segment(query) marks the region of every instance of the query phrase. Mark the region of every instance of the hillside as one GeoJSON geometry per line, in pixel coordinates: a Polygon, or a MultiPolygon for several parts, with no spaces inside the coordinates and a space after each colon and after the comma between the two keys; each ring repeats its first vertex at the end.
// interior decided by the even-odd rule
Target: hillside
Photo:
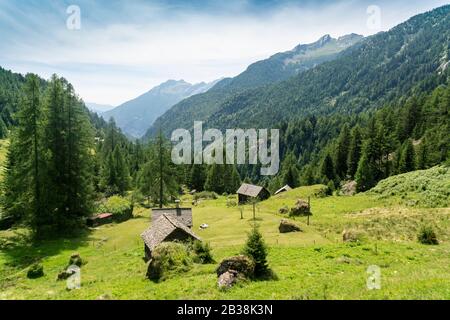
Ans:
{"type": "Polygon", "coordinates": [[[370,190],[370,193],[377,195],[381,198],[388,198],[394,196],[398,197],[408,204],[426,207],[450,207],[450,167],[439,166],[426,170],[415,171],[400,175],[390,177],[384,180],[380,181],[376,187],[370,190]]]}
{"type": "Polygon", "coordinates": [[[112,117],[125,134],[135,138],[140,138],[153,123],[154,121],[171,107],[180,101],[190,96],[202,93],[208,90],[215,85],[216,81],[209,83],[199,83],[193,85],[182,80],[178,81],[170,80],[152,89],[146,93],[111,110],[101,113],[102,117],[107,121],[112,117]]]}
{"type": "Polygon", "coordinates": [[[309,44],[302,44],[287,52],[278,53],[267,59],[255,63],[249,66],[244,72],[233,78],[228,78],[221,81],[206,93],[189,98],[182,101],[173,107],[154,123],[145,136],[147,138],[156,132],[161,127],[166,134],[176,128],[187,128],[193,125],[193,121],[207,120],[213,113],[217,111],[222,104],[236,95],[244,91],[267,85],[274,84],[306,71],[324,62],[335,59],[342,51],[360,41],[363,37],[355,34],[351,34],[335,39],[328,35],[324,36],[316,42],[309,44]]]}
{"type": "MultiPolygon", "coordinates": [[[[411,208],[403,205],[394,197],[387,197],[380,200],[376,195],[364,194],[351,197],[343,196],[320,197],[322,185],[300,188],[278,195],[258,204],[256,215],[262,233],[269,248],[269,264],[278,276],[278,280],[243,283],[227,291],[217,289],[215,269],[221,259],[239,253],[253,223],[251,206],[245,206],[242,221],[238,207],[227,207],[227,198],[221,197],[216,200],[205,200],[193,208],[194,220],[194,232],[210,243],[217,263],[197,266],[185,274],[178,274],[161,283],[153,283],[145,278],[146,264],[142,261],[143,249],[139,234],[149,226],[149,210],[135,207],[135,218],[124,223],[108,225],[93,229],[77,239],[46,241],[32,246],[24,240],[25,230],[0,232],[0,267],[3,271],[0,277],[1,299],[95,299],[102,295],[117,299],[442,299],[448,298],[450,278],[447,271],[449,260],[450,210],[437,208],[431,209],[411,208]],[[277,210],[286,205],[291,206],[299,197],[304,199],[311,195],[313,214],[310,227],[306,225],[305,217],[294,220],[305,231],[281,235],[278,231],[279,222],[283,217],[277,210]],[[64,281],[59,282],[55,280],[58,273],[65,265],[72,252],[78,252],[88,263],[82,267],[82,289],[70,291],[66,290],[64,281]],[[415,236],[423,224],[432,224],[438,231],[439,245],[432,248],[418,243],[415,236]],[[369,265],[379,265],[382,271],[382,290],[366,290],[366,271],[369,265]],[[26,269],[34,261],[42,261],[46,276],[35,280],[26,279],[26,269]],[[359,243],[342,243],[342,230],[350,228],[359,231],[364,235],[359,243]],[[210,227],[202,232],[198,226],[206,222],[210,227]]],[[[192,200],[192,196],[183,196],[183,204],[188,205],[192,200]]]]}
{"type": "Polygon", "coordinates": [[[450,6],[445,6],[416,16],[386,32],[372,36],[342,52],[337,59],[320,65],[283,82],[268,86],[245,91],[230,97],[221,97],[220,102],[204,102],[200,113],[186,101],[176,106],[154,124],[164,128],[168,134],[174,128],[170,123],[183,127],[192,126],[193,120],[205,120],[208,126],[218,128],[249,127],[271,127],[282,121],[287,121],[295,117],[325,114],[353,114],[380,107],[399,98],[420,84],[422,90],[430,90],[446,80],[449,72],[448,65],[450,46],[450,6]],[[204,107],[210,108],[211,113],[204,115],[204,107]]]}

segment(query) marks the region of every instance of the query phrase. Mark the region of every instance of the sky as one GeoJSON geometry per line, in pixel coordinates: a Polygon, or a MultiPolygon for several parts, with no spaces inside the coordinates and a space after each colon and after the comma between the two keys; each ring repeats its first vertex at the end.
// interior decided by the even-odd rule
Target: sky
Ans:
{"type": "Polygon", "coordinates": [[[145,0],[19,0],[0,0],[0,66],[15,72],[25,73],[32,72],[48,79],[54,73],[64,77],[73,84],[77,92],[84,101],[115,106],[136,97],[168,79],[183,80],[193,83],[234,76],[245,70],[249,64],[268,57],[278,52],[290,50],[299,44],[311,43],[326,34],[336,37],[351,33],[357,33],[366,36],[387,30],[415,15],[449,3],[441,0],[383,0],[359,1],[353,0],[323,1],[301,0],[294,1],[272,0],[225,0],[219,1],[145,0]]]}

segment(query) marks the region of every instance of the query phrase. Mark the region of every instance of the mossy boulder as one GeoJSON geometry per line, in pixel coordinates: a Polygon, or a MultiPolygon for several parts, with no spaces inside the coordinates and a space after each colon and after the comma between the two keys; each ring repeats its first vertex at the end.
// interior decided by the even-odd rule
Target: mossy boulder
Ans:
{"type": "Polygon", "coordinates": [[[281,221],[279,227],[279,232],[282,233],[298,232],[302,232],[301,228],[297,225],[294,223],[284,219],[282,220],[281,221]]]}
{"type": "Polygon", "coordinates": [[[298,199],[295,205],[290,211],[290,216],[310,216],[311,214],[310,207],[308,202],[301,199],[298,199]]]}
{"type": "Polygon", "coordinates": [[[253,277],[255,268],[255,264],[253,260],[248,257],[243,255],[238,255],[240,256],[236,256],[224,259],[217,268],[216,272],[219,278],[223,274],[229,271],[235,272],[241,276],[245,278],[249,278],[253,277]]]}

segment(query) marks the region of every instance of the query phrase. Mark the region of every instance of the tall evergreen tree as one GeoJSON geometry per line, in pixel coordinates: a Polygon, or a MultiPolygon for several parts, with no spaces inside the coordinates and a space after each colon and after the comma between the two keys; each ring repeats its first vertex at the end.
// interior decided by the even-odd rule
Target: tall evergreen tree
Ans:
{"type": "Polygon", "coordinates": [[[400,173],[404,173],[409,172],[415,170],[416,165],[415,162],[415,152],[414,147],[411,140],[406,140],[403,145],[401,154],[400,156],[398,172],[400,173]]]}
{"type": "Polygon", "coordinates": [[[328,180],[334,180],[335,178],[335,171],[333,161],[330,155],[331,154],[327,154],[324,159],[321,168],[321,175],[328,180]]]}
{"type": "Polygon", "coordinates": [[[91,213],[92,205],[92,193],[93,189],[92,180],[92,161],[94,147],[93,138],[93,131],[85,108],[74,92],[73,88],[66,80],[52,76],[46,98],[46,110],[47,120],[44,126],[46,148],[48,156],[46,160],[47,175],[45,184],[46,184],[48,210],[52,213],[52,228],[56,228],[56,231],[62,233],[82,223],[81,218],[91,213]]]}
{"type": "Polygon", "coordinates": [[[351,141],[349,128],[346,123],[342,128],[340,134],[338,138],[335,157],[335,172],[341,179],[345,179],[348,171],[347,161],[349,152],[350,140],[351,141]]]}
{"type": "Polygon", "coordinates": [[[348,169],[347,174],[353,179],[357,170],[359,161],[361,156],[362,142],[362,135],[359,126],[357,126],[351,130],[351,135],[349,149],[347,163],[347,167],[348,169]]]}
{"type": "Polygon", "coordinates": [[[4,207],[7,214],[17,219],[25,217],[30,222],[35,232],[39,233],[39,227],[45,220],[44,205],[45,201],[42,196],[42,167],[43,155],[41,142],[42,138],[42,132],[41,128],[42,120],[42,110],[40,98],[40,84],[37,76],[30,74],[26,76],[26,83],[24,87],[24,95],[21,101],[17,115],[18,125],[11,139],[11,143],[8,154],[6,175],[4,181],[4,188],[5,192],[3,202],[4,207]]]}
{"type": "Polygon", "coordinates": [[[205,167],[202,165],[193,164],[190,171],[189,186],[192,190],[194,190],[199,191],[197,192],[203,191],[206,179],[206,176],[205,167]]]}
{"type": "Polygon", "coordinates": [[[148,197],[151,197],[156,204],[161,208],[169,202],[169,198],[176,195],[178,190],[178,183],[174,174],[177,169],[173,164],[171,160],[171,153],[167,142],[161,132],[152,144],[148,154],[148,161],[143,165],[138,177],[138,184],[142,193],[148,197]]]}

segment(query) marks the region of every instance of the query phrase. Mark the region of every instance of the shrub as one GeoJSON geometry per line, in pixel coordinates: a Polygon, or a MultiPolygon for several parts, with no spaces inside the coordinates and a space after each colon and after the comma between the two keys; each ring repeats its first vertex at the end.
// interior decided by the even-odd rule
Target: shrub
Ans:
{"type": "Polygon", "coordinates": [[[439,243],[435,232],[431,226],[425,226],[421,228],[418,235],[418,241],[423,244],[434,245],[440,244],[439,243]]]}
{"type": "Polygon", "coordinates": [[[213,263],[215,262],[212,255],[211,250],[209,243],[204,243],[198,240],[195,240],[192,245],[192,249],[195,255],[194,260],[194,262],[204,264],[208,264],[213,263]]]}
{"type": "Polygon", "coordinates": [[[226,206],[229,207],[236,207],[238,204],[236,200],[232,199],[227,199],[226,206]]]}
{"type": "Polygon", "coordinates": [[[27,276],[30,279],[35,279],[44,276],[44,270],[42,265],[37,263],[35,264],[34,264],[28,269],[27,276]]]}
{"type": "Polygon", "coordinates": [[[110,213],[113,214],[114,220],[119,222],[127,220],[132,217],[133,209],[133,205],[129,200],[119,196],[113,196],[108,198],[105,202],[99,205],[98,212],[110,213]]]}
{"type": "Polygon", "coordinates": [[[214,192],[204,191],[202,192],[196,193],[193,198],[195,199],[193,200],[199,200],[201,199],[206,200],[210,199],[214,200],[218,198],[218,194],[214,192]]]}
{"type": "Polygon", "coordinates": [[[255,268],[254,272],[256,277],[262,277],[266,275],[269,270],[267,260],[267,247],[265,243],[262,235],[256,226],[255,226],[249,234],[247,241],[243,250],[243,254],[253,259],[255,264],[255,268]]]}
{"type": "Polygon", "coordinates": [[[364,239],[364,233],[361,231],[351,229],[349,230],[344,230],[342,234],[343,240],[345,242],[362,242],[364,239]]]}
{"type": "Polygon", "coordinates": [[[152,253],[152,258],[149,264],[147,272],[147,277],[156,282],[163,281],[173,274],[177,274],[189,271],[192,266],[192,260],[186,246],[180,243],[174,242],[165,242],[167,243],[162,243],[155,248],[152,253]]]}

